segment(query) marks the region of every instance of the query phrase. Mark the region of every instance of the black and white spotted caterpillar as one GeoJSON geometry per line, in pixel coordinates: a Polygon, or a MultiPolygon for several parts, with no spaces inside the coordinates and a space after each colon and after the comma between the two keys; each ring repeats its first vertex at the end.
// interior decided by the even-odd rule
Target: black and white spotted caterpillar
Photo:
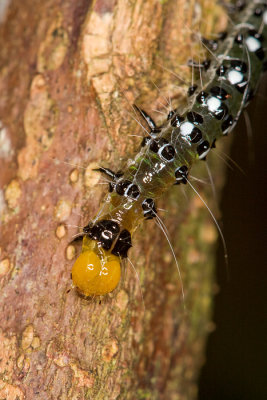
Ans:
{"type": "Polygon", "coordinates": [[[188,90],[188,103],[183,111],[171,110],[165,121],[159,128],[143,110],[137,109],[148,125],[150,134],[142,140],[140,152],[130,161],[124,173],[116,173],[107,168],[102,168],[98,170],[110,178],[109,191],[105,198],[103,206],[97,215],[83,230],[82,252],[74,264],[72,270],[73,285],[85,296],[107,294],[117,287],[121,274],[121,260],[126,257],[132,243],[131,238],[138,225],[145,219],[157,218],[156,199],[172,185],[184,184],[188,183],[190,168],[196,160],[205,160],[210,150],[214,147],[217,139],[228,134],[234,127],[241,113],[255,93],[262,71],[266,68],[267,58],[267,1],[251,1],[247,6],[240,1],[236,7],[238,13],[234,26],[220,36],[218,41],[206,41],[206,45],[211,46],[214,56],[213,60],[205,60],[201,65],[203,72],[203,84],[190,86],[188,90]]]}

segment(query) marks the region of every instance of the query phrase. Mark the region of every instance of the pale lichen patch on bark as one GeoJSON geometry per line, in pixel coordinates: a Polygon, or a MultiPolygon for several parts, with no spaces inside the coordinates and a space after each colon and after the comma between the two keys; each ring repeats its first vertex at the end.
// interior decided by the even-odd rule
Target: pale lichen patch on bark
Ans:
{"type": "Polygon", "coordinates": [[[75,183],[78,182],[79,178],[79,172],[77,168],[74,169],[70,172],[69,177],[71,183],[75,183]]]}
{"type": "Polygon", "coordinates": [[[24,395],[22,390],[13,382],[13,375],[16,368],[17,343],[17,339],[15,335],[5,335],[0,328],[0,355],[1,353],[0,362],[0,398],[11,400],[20,400],[24,399],[24,395]]]}
{"type": "Polygon", "coordinates": [[[21,186],[19,180],[15,179],[13,179],[6,188],[5,191],[5,199],[7,203],[9,208],[14,209],[19,205],[19,200],[21,197],[22,193],[21,186]]]}
{"type": "Polygon", "coordinates": [[[64,224],[61,224],[57,226],[55,234],[56,234],[57,238],[61,239],[65,236],[67,231],[66,232],[66,228],[64,224]]]}
{"type": "Polygon", "coordinates": [[[71,363],[70,362],[68,355],[64,353],[60,353],[54,358],[53,362],[58,366],[62,368],[67,366],[71,363]]]}
{"type": "Polygon", "coordinates": [[[80,387],[84,387],[91,388],[94,386],[95,380],[94,376],[88,372],[78,367],[75,363],[71,362],[70,365],[70,366],[74,373],[74,377],[77,383],[77,386],[80,387]]]}
{"type": "Polygon", "coordinates": [[[85,187],[90,188],[92,188],[98,184],[101,178],[101,174],[95,170],[99,168],[99,163],[95,162],[91,162],[86,168],[84,175],[84,183],[85,187]]]}
{"type": "Polygon", "coordinates": [[[9,259],[7,258],[6,258],[0,261],[0,277],[4,276],[5,275],[9,272],[11,268],[11,264],[9,259]]]}
{"type": "Polygon", "coordinates": [[[32,324],[29,324],[24,330],[22,334],[21,342],[21,346],[22,350],[26,350],[27,349],[31,346],[34,336],[34,329],[32,324]]]}
{"type": "Polygon", "coordinates": [[[72,260],[73,260],[76,255],[76,250],[74,246],[72,245],[68,245],[66,249],[66,256],[67,260],[71,261],[72,260]]]}
{"type": "Polygon", "coordinates": [[[47,150],[52,144],[57,123],[58,113],[56,104],[49,95],[48,90],[44,77],[41,75],[36,75],[32,81],[30,92],[30,99],[27,105],[24,116],[24,127],[26,135],[26,146],[19,152],[18,159],[19,167],[18,174],[23,180],[32,179],[36,177],[38,173],[39,159],[43,151],[47,150]]]}
{"type": "Polygon", "coordinates": [[[21,353],[17,359],[17,366],[20,371],[23,367],[24,366],[24,362],[25,356],[22,352],[22,355],[21,353]]]}
{"type": "Polygon", "coordinates": [[[113,359],[118,352],[119,350],[118,343],[116,339],[110,339],[105,345],[102,349],[102,357],[104,361],[109,362],[113,359]]]}
{"type": "Polygon", "coordinates": [[[10,381],[13,373],[15,361],[16,360],[17,348],[17,339],[15,335],[5,335],[3,331],[0,328],[0,352],[1,356],[0,361],[0,372],[2,379],[6,381],[10,381]]]}
{"type": "Polygon", "coordinates": [[[31,344],[32,349],[35,350],[39,348],[41,344],[40,338],[38,336],[34,336],[34,337],[31,344]]]}
{"type": "Polygon", "coordinates": [[[72,206],[70,202],[64,199],[60,199],[57,203],[55,208],[54,211],[54,216],[58,221],[62,222],[67,220],[70,216],[72,208],[72,206]]]}
{"type": "Polygon", "coordinates": [[[126,291],[122,289],[118,292],[118,293],[116,297],[116,305],[120,310],[121,312],[126,310],[127,307],[129,302],[129,297],[126,291]]]}
{"type": "Polygon", "coordinates": [[[21,400],[25,399],[24,393],[23,392],[19,387],[5,382],[1,383],[1,380],[0,383],[0,397],[7,400],[21,400]]]}
{"type": "Polygon", "coordinates": [[[12,157],[14,153],[14,149],[12,147],[11,139],[7,127],[6,128],[0,120],[0,159],[8,159],[12,157]]]}
{"type": "Polygon", "coordinates": [[[40,45],[37,57],[37,70],[42,73],[46,71],[58,69],[62,64],[65,58],[69,45],[69,41],[68,34],[62,25],[63,21],[63,18],[61,14],[58,14],[55,19],[51,24],[48,30],[44,39],[40,45]]]}
{"type": "MultiPolygon", "coordinates": [[[[139,94],[137,89],[138,85],[142,88],[143,93],[147,87],[145,78],[138,84],[137,75],[149,73],[157,43],[156,41],[160,33],[162,13],[162,7],[158,1],[145,2],[139,1],[130,5],[121,0],[116,5],[112,4],[108,8],[100,10],[97,5],[87,16],[84,28],[81,56],[87,68],[87,77],[88,85],[92,85],[97,95],[109,133],[115,141],[120,141],[121,133],[129,129],[129,125],[133,124],[133,120],[125,110],[130,109],[131,105],[139,94]]],[[[136,131],[136,125],[131,130],[136,131]]],[[[121,147],[121,154],[125,148],[121,147]]]]}

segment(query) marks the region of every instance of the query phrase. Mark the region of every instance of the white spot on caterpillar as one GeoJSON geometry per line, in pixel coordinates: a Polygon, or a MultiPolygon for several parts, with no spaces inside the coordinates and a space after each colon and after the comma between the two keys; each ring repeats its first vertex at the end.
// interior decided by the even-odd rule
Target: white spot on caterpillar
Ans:
{"type": "Polygon", "coordinates": [[[259,40],[251,36],[246,39],[246,44],[247,46],[249,51],[252,52],[256,52],[260,47],[261,49],[261,44],[259,40]]]}
{"type": "Polygon", "coordinates": [[[154,171],[155,173],[159,173],[163,168],[164,170],[165,164],[161,162],[156,162],[158,163],[155,163],[154,167],[154,171]]]}
{"type": "Polygon", "coordinates": [[[228,79],[231,84],[234,85],[239,83],[242,82],[243,78],[243,74],[241,72],[234,70],[230,70],[228,74],[228,79]]]}
{"type": "Polygon", "coordinates": [[[189,122],[184,122],[186,123],[181,124],[180,131],[182,136],[186,136],[190,135],[190,134],[194,128],[194,125],[193,124],[189,122]]]}
{"type": "Polygon", "coordinates": [[[221,106],[221,102],[218,98],[214,97],[212,97],[207,100],[207,104],[209,111],[213,112],[217,111],[220,107],[221,106]]]}
{"type": "Polygon", "coordinates": [[[92,272],[94,269],[94,265],[92,264],[87,264],[87,269],[91,270],[92,272]]]}
{"type": "Polygon", "coordinates": [[[107,270],[108,271],[106,267],[103,267],[99,274],[101,276],[102,275],[106,275],[104,276],[108,275],[108,274],[107,270]]]}
{"type": "Polygon", "coordinates": [[[105,239],[111,239],[112,237],[112,233],[110,231],[106,230],[105,229],[102,233],[102,237],[105,239]]]}
{"type": "Polygon", "coordinates": [[[131,209],[132,205],[132,201],[130,198],[129,201],[127,203],[123,204],[123,208],[127,210],[127,209],[131,209]]]}
{"type": "Polygon", "coordinates": [[[153,174],[150,172],[145,172],[145,174],[143,180],[143,181],[145,184],[151,182],[152,178],[153,178],[153,174]]]}

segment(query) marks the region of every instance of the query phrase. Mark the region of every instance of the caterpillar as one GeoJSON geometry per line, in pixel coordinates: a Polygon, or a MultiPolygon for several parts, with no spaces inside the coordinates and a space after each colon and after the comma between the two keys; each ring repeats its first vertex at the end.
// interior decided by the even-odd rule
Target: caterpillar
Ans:
{"type": "MultiPolygon", "coordinates": [[[[110,168],[101,167],[96,170],[109,178],[109,190],[96,217],[85,226],[81,235],[82,241],[82,251],[72,267],[72,282],[79,292],[86,296],[103,295],[115,290],[121,278],[121,261],[127,258],[128,252],[132,245],[132,236],[139,225],[145,220],[157,218],[156,199],[172,185],[190,184],[190,169],[197,160],[205,160],[209,153],[216,145],[216,140],[227,135],[232,131],[242,112],[254,95],[262,72],[266,68],[267,56],[267,1],[254,1],[247,4],[238,1],[235,8],[234,24],[216,40],[203,39],[204,43],[211,51],[213,57],[197,65],[202,71],[202,81],[188,88],[188,101],[183,110],[171,110],[167,116],[166,120],[161,126],[157,126],[151,117],[139,107],[134,106],[148,126],[148,135],[143,138],[140,151],[133,160],[129,160],[125,171],[113,172],[110,168]]],[[[191,67],[196,65],[192,60],[191,67]]]]}

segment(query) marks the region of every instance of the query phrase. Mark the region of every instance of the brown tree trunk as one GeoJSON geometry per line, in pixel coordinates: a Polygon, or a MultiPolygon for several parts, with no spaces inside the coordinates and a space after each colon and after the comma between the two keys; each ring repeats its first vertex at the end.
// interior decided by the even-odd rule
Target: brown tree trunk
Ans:
{"type": "MultiPolygon", "coordinates": [[[[139,275],[144,299],[144,308],[139,283],[133,270],[128,262],[122,281],[115,292],[101,299],[84,300],[71,288],[70,273],[76,250],[70,243],[74,234],[96,214],[106,187],[92,169],[99,164],[116,170],[121,168],[138,147],[141,139],[130,135],[143,135],[133,117],[132,103],[136,103],[159,119],[154,109],[165,113],[166,97],[171,96],[173,106],[182,103],[186,86],[169,69],[190,83],[190,72],[183,64],[195,54],[199,55],[200,49],[191,31],[207,34],[223,28],[226,20],[213,0],[202,0],[203,9],[196,1],[120,0],[73,0],[63,1],[12,0],[0,27],[0,106],[1,208],[1,251],[0,274],[1,293],[0,336],[0,398],[11,399],[194,399],[197,391],[197,379],[202,362],[206,337],[212,326],[210,319],[212,299],[215,288],[213,275],[214,245],[217,235],[209,215],[200,199],[188,187],[185,195],[177,186],[161,200],[162,215],[180,265],[185,293],[185,301],[181,295],[181,285],[172,254],[164,235],[150,220],[134,236],[134,246],[129,255],[139,275]]],[[[223,184],[222,167],[213,162],[212,167],[217,187],[223,184]]],[[[211,190],[197,182],[196,188],[212,202],[211,190]]],[[[201,178],[206,172],[200,162],[194,173],[201,178]]]]}

